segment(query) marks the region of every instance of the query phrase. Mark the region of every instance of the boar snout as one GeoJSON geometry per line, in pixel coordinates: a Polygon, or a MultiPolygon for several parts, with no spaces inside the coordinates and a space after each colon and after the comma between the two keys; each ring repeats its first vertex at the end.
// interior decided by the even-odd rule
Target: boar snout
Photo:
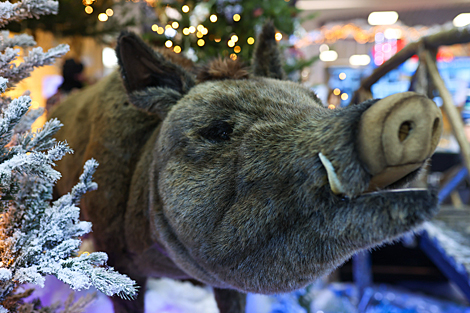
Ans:
{"type": "Polygon", "coordinates": [[[421,167],[424,163],[433,153],[439,141],[442,130],[442,115],[434,102],[422,95],[412,92],[406,92],[387,97],[378,101],[363,113],[360,121],[358,141],[359,155],[372,177],[369,190],[383,188],[397,181],[421,167]]]}

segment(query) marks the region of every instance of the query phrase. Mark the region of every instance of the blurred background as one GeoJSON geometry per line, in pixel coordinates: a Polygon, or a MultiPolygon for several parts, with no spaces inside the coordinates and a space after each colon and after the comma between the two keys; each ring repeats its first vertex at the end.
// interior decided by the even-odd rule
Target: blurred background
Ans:
{"type": "MultiPolygon", "coordinates": [[[[304,289],[291,294],[274,296],[249,295],[247,312],[314,312],[318,313],[341,312],[470,312],[470,199],[468,171],[470,156],[467,152],[470,124],[470,0],[396,0],[392,1],[360,0],[210,0],[203,1],[153,0],[60,0],[59,14],[9,24],[7,28],[14,33],[26,32],[33,35],[39,46],[46,50],[60,43],[69,43],[71,51],[55,65],[39,68],[13,90],[11,96],[16,97],[30,89],[34,107],[45,107],[49,110],[69,94],[94,83],[116,69],[115,42],[120,30],[127,29],[136,32],[155,47],[163,47],[199,63],[218,56],[242,60],[248,64],[261,27],[266,20],[272,20],[277,30],[276,36],[285,57],[285,70],[290,80],[299,82],[315,91],[328,109],[337,109],[370,98],[381,98],[394,93],[411,90],[423,92],[444,108],[445,122],[443,136],[426,174],[416,186],[428,185],[438,189],[442,210],[437,219],[427,224],[418,235],[408,235],[395,244],[357,255],[329,276],[304,289]],[[450,98],[442,97],[444,91],[423,61],[423,50],[431,54],[450,98]],[[449,110],[458,113],[458,121],[449,119],[449,110]]],[[[210,290],[167,280],[154,280],[147,294],[149,312],[217,312],[210,290]]],[[[51,278],[43,291],[38,290],[34,296],[41,296],[46,304],[63,296],[68,288],[51,278]]],[[[101,296],[88,312],[110,312],[111,306],[105,297],[101,296]]],[[[39,128],[45,120],[45,116],[34,125],[39,128]]]]}

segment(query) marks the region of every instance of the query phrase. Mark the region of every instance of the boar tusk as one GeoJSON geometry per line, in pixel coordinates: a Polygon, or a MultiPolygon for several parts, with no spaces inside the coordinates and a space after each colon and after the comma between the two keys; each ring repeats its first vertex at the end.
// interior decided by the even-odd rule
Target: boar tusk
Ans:
{"type": "Polygon", "coordinates": [[[319,157],[322,163],[326,169],[329,183],[331,189],[334,194],[345,194],[344,189],[336,174],[333,166],[331,162],[321,153],[319,153],[319,157]]]}

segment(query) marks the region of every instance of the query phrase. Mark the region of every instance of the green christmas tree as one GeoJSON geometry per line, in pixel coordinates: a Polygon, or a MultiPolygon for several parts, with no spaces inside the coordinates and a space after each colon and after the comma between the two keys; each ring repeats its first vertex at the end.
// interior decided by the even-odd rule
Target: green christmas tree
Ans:
{"type": "Polygon", "coordinates": [[[296,17],[299,12],[290,0],[265,0],[261,1],[245,0],[211,0],[207,1],[193,1],[164,3],[158,2],[155,8],[159,21],[149,26],[143,37],[159,46],[165,46],[179,53],[183,51],[196,55],[200,61],[219,56],[231,57],[233,59],[241,58],[247,62],[252,54],[257,32],[268,19],[273,21],[275,26],[279,30],[276,34],[276,39],[280,40],[293,33],[298,22],[296,17]]]}
{"type": "MultiPolygon", "coordinates": [[[[298,73],[315,62],[318,58],[302,59],[293,46],[289,44],[288,38],[297,31],[301,30],[300,10],[295,7],[295,0],[191,0],[187,1],[177,0],[162,1],[156,0],[60,0],[59,15],[45,17],[40,20],[31,19],[10,27],[11,30],[18,31],[41,29],[52,32],[58,37],[77,36],[91,36],[112,44],[120,31],[130,26],[142,34],[143,38],[152,43],[157,47],[166,47],[177,53],[182,53],[194,60],[203,61],[220,56],[235,59],[239,58],[246,63],[250,63],[256,39],[256,35],[267,20],[272,20],[277,30],[276,37],[281,43],[281,49],[286,50],[286,74],[298,73]]],[[[301,75],[291,75],[290,79],[297,79],[301,75]]],[[[306,19],[313,18],[309,15],[306,19]]]]}

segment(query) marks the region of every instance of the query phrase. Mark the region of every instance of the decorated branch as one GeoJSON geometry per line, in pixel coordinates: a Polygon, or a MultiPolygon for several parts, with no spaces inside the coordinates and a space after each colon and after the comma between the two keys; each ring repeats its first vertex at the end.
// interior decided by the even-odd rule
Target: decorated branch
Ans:
{"type": "MultiPolygon", "coordinates": [[[[135,282],[126,276],[120,274],[106,265],[107,255],[101,252],[77,255],[81,242],[80,237],[91,231],[91,223],[79,220],[80,212],[78,205],[83,194],[97,188],[97,184],[92,181],[92,175],[98,165],[94,160],[87,161],[78,184],[67,194],[52,202],[53,186],[62,175],[52,167],[66,154],[72,152],[66,142],[59,142],[52,137],[62,125],[57,119],[50,120],[40,129],[34,132],[30,131],[32,124],[38,116],[42,114],[42,110],[30,110],[31,99],[27,94],[15,99],[10,99],[5,93],[17,83],[29,76],[35,68],[53,63],[56,58],[64,55],[70,49],[65,45],[60,45],[45,52],[39,47],[31,48],[36,44],[31,36],[23,35],[11,36],[7,30],[0,33],[0,89],[1,95],[0,132],[0,312],[39,312],[29,304],[18,301],[30,293],[17,294],[18,287],[26,283],[44,286],[45,275],[53,275],[77,290],[86,289],[93,286],[107,295],[118,295],[124,298],[133,298],[136,294],[135,282]],[[31,49],[20,64],[14,63],[20,56],[19,48],[31,49]]],[[[57,12],[57,1],[21,1],[15,3],[3,2],[0,7],[2,25],[25,18],[57,12]]],[[[67,302],[65,306],[70,312],[85,308],[83,301],[71,311],[72,304],[67,302]]]]}

